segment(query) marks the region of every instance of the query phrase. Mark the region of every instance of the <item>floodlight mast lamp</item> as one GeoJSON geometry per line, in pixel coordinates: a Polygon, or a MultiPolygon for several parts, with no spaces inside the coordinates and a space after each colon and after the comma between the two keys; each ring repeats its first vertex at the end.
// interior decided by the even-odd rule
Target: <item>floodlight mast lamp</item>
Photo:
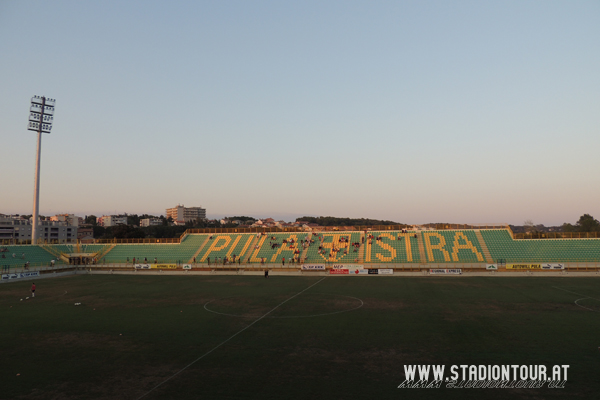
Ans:
{"type": "Polygon", "coordinates": [[[29,119],[28,130],[35,131],[38,133],[37,149],[36,166],[36,170],[34,182],[34,199],[32,223],[32,245],[37,244],[39,217],[39,199],[41,152],[41,141],[42,133],[50,133],[52,126],[54,111],[55,100],[41,96],[35,96],[31,98],[31,103],[29,119]]]}

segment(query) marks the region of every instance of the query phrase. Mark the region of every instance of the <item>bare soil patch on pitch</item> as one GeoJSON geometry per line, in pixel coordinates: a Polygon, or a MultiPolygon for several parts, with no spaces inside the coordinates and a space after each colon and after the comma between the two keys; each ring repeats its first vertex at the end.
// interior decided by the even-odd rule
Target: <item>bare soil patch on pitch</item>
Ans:
{"type": "Polygon", "coordinates": [[[33,346],[44,347],[48,346],[69,348],[74,350],[78,348],[91,348],[95,349],[99,348],[109,351],[136,351],[144,347],[126,336],[114,334],[113,335],[87,332],[76,332],[66,333],[62,332],[60,333],[48,333],[31,335],[27,335],[24,339],[29,341],[33,346]]]}
{"type": "Polygon", "coordinates": [[[306,346],[299,345],[285,349],[286,355],[292,363],[296,360],[300,360],[304,363],[326,364],[333,368],[349,368],[353,370],[369,374],[369,376],[386,375],[399,375],[404,372],[402,366],[405,360],[413,360],[418,359],[420,363],[427,363],[424,361],[434,362],[433,357],[429,354],[420,354],[410,353],[407,349],[395,348],[362,347],[358,350],[342,349],[325,349],[307,344],[306,346]]]}
{"type": "MultiPolygon", "coordinates": [[[[517,314],[522,315],[534,313],[538,313],[564,311],[568,310],[572,308],[570,304],[550,302],[518,303],[503,302],[496,300],[488,300],[473,303],[461,304],[458,308],[457,306],[449,307],[443,306],[444,320],[454,322],[494,316],[496,315],[517,314]]],[[[600,302],[597,303],[600,311],[600,302]]]]}
{"type": "Polygon", "coordinates": [[[227,298],[217,299],[206,304],[204,308],[208,311],[220,314],[249,318],[258,318],[270,311],[273,310],[266,318],[299,318],[321,316],[350,311],[362,307],[363,303],[360,299],[352,297],[340,295],[321,293],[303,293],[303,294],[288,301],[289,296],[279,296],[275,297],[255,296],[251,297],[243,296],[236,296],[227,298]]]}
{"type": "Polygon", "coordinates": [[[82,398],[81,394],[86,393],[85,398],[90,398],[103,400],[120,399],[133,399],[137,398],[167,378],[173,375],[176,371],[175,367],[163,365],[150,365],[138,366],[134,370],[121,368],[117,364],[110,375],[104,376],[100,379],[83,383],[79,382],[67,381],[52,385],[41,390],[33,388],[30,393],[16,397],[23,400],[32,399],[73,400],[82,398]]]}

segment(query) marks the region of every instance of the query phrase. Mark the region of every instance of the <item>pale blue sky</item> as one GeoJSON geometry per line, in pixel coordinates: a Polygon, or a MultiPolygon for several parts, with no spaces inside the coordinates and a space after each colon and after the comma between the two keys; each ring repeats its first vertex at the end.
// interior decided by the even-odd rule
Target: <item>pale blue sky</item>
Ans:
{"type": "Polygon", "coordinates": [[[162,213],[177,204],[207,207],[209,217],[240,215],[289,219],[304,215],[326,215],[388,219],[406,223],[448,222],[521,224],[527,219],[548,225],[575,222],[583,212],[600,218],[600,7],[599,1],[210,1],[0,1],[0,175],[0,213],[32,213],[36,134],[26,130],[30,96],[43,95],[57,99],[53,134],[43,136],[40,212],[44,214],[162,213]]]}

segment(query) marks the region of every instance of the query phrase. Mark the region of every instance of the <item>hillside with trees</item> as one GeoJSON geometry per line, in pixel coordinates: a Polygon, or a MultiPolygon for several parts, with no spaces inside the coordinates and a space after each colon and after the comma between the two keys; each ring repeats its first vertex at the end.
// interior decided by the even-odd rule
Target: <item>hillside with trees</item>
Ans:
{"type": "Polygon", "coordinates": [[[386,220],[369,219],[361,218],[341,218],[337,217],[327,216],[313,217],[305,216],[297,219],[296,218],[296,222],[301,221],[318,224],[320,226],[364,226],[387,225],[404,225],[397,222],[386,220]]]}

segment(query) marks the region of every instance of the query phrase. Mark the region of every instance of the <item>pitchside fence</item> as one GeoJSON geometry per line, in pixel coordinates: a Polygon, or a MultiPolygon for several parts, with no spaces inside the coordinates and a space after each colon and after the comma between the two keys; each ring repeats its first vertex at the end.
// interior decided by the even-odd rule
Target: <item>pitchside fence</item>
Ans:
{"type": "MultiPolygon", "coordinates": [[[[192,264],[190,269],[184,269],[184,264],[179,265],[175,264],[169,268],[162,264],[159,268],[137,269],[132,264],[121,264],[109,263],[111,264],[37,266],[23,267],[15,267],[2,272],[2,283],[18,281],[22,278],[33,279],[40,277],[57,276],[62,273],[131,273],[154,274],[159,273],[174,274],[205,273],[231,273],[242,274],[246,272],[261,272],[267,269],[271,271],[307,275],[316,274],[328,274],[332,265],[327,265],[325,270],[301,270],[298,265],[282,265],[277,263],[229,265],[216,265],[192,264]],[[39,275],[30,276],[32,272],[39,275]],[[6,277],[12,275],[11,280],[6,277]],[[25,276],[17,276],[21,274],[25,276]]],[[[466,273],[486,273],[492,275],[498,273],[503,274],[507,272],[516,273],[522,275],[532,275],[541,276],[550,273],[565,275],[574,272],[593,272],[600,275],[600,262],[594,263],[564,263],[564,270],[508,270],[502,267],[497,271],[486,270],[485,264],[456,263],[451,265],[445,264],[372,264],[364,269],[393,269],[395,273],[420,273],[428,276],[429,269],[460,269],[466,273]]]]}

